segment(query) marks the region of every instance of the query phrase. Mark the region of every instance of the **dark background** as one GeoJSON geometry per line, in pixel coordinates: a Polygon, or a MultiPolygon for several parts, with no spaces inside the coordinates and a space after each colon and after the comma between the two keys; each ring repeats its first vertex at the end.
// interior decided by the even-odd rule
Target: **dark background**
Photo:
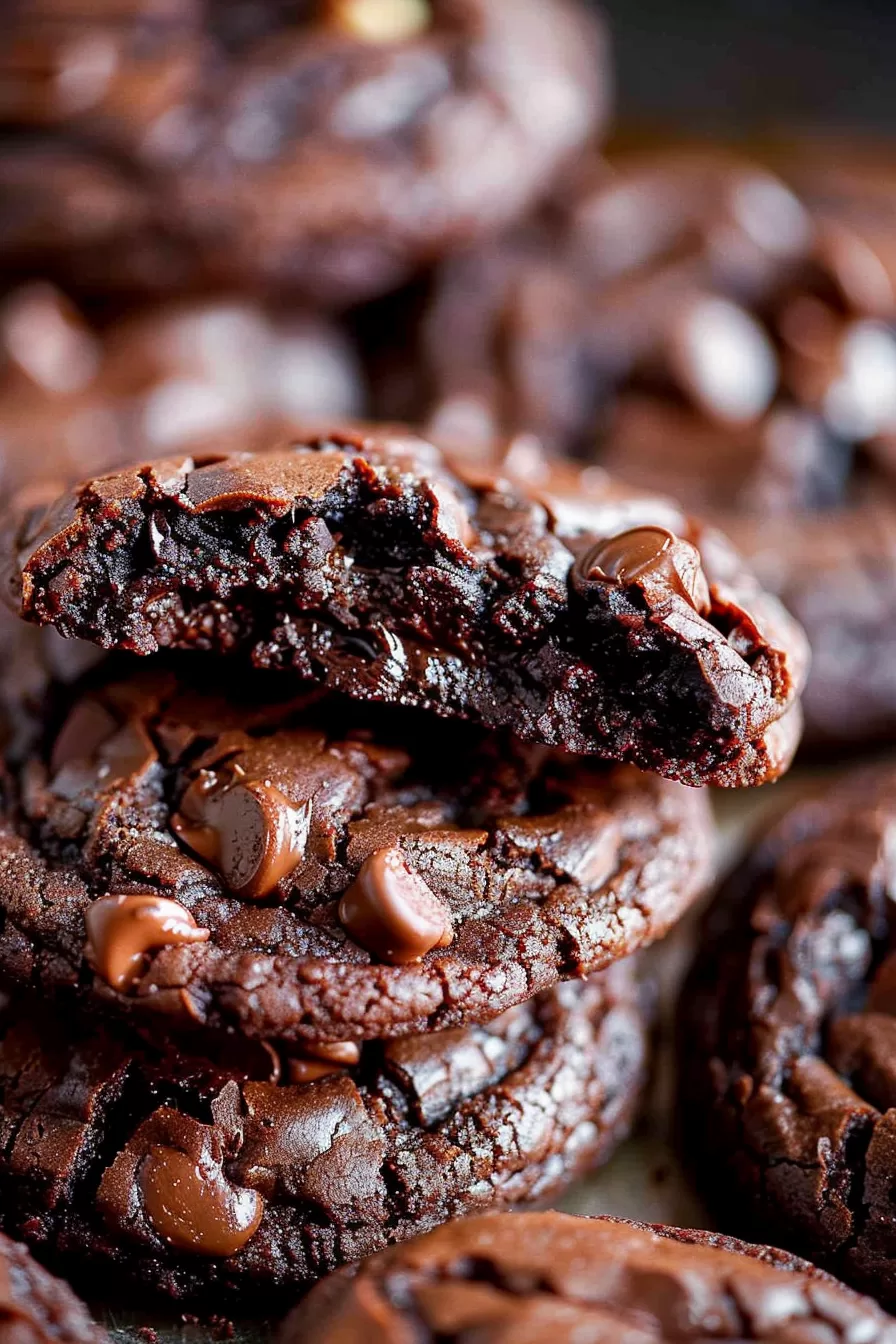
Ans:
{"type": "Polygon", "coordinates": [[[697,132],[835,128],[845,130],[896,132],[896,0],[705,0],[605,0],[601,6],[610,19],[618,86],[618,120],[623,126],[670,130],[676,127],[697,132]]]}

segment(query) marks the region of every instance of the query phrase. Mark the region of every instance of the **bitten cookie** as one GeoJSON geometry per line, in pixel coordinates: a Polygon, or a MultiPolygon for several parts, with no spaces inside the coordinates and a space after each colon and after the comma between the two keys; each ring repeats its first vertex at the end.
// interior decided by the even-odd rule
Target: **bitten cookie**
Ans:
{"type": "Polygon", "coordinates": [[[609,85],[601,26],[571,0],[312,0],[296,5],[218,3],[214,0],[129,0],[100,10],[48,0],[11,0],[0,61],[0,265],[7,273],[47,275],[88,292],[177,293],[197,287],[269,287],[328,304],[348,304],[388,290],[453,246],[503,227],[521,215],[606,117],[609,85]]]}
{"type": "Polygon", "coordinates": [[[107,1344],[107,1337],[104,1331],[92,1321],[86,1309],[65,1283],[55,1278],[34,1261],[26,1248],[0,1234],[0,1344],[107,1344]]]}
{"type": "Polygon", "coordinates": [[[776,777],[789,763],[799,732],[797,701],[806,668],[805,638],[775,599],[767,596],[721,537],[684,518],[669,502],[625,493],[603,476],[546,482],[529,492],[494,474],[456,474],[434,446],[397,430],[334,431],[270,452],[169,459],[93,480],[49,506],[14,511],[3,538],[12,601],[26,618],[108,647],[150,653],[162,647],[250,651],[256,665],[289,669],[358,698],[409,705],[510,730],[524,739],[637,764],[688,783],[746,784],[776,777]]]}
{"type": "Polygon", "coordinates": [[[806,697],[807,736],[819,744],[869,742],[896,735],[893,616],[896,605],[896,450],[896,172],[892,155],[822,144],[813,152],[803,145],[771,157],[780,171],[723,150],[671,149],[625,154],[587,165],[553,201],[552,212],[527,227],[447,260],[421,308],[404,305],[391,323],[372,321],[378,414],[422,422],[433,435],[484,442],[519,430],[538,434],[546,448],[597,463],[639,489],[671,490],[684,506],[724,528],[764,583],[807,629],[815,658],[806,697]],[[397,327],[399,351],[383,356],[381,333],[397,327]]]}
{"type": "Polygon", "coordinates": [[[795,807],[772,828],[723,887],[700,942],[700,957],[682,998],[683,1132],[724,1227],[774,1239],[820,1262],[887,1303],[896,1303],[896,1242],[893,1197],[896,1152],[896,964],[892,908],[896,882],[892,841],[896,819],[896,771],[883,767],[856,774],[795,807]]]}
{"type": "Polygon", "coordinates": [[[44,1018],[32,1003],[14,1005],[0,1022],[0,1206],[4,1225],[92,1273],[114,1270],[176,1297],[281,1289],[293,1292],[331,1270],[462,1213],[515,1202],[547,1200],[587,1167],[605,1159],[629,1129],[645,1075],[646,1025],[631,960],[580,984],[563,985],[483,1026],[359,1046],[347,1043],[285,1053],[232,1036],[203,1037],[200,1056],[181,1040],[167,1048],[123,1031],[44,1018]]]}
{"type": "Polygon", "coordinates": [[[103,670],[79,690],[62,690],[54,728],[6,774],[0,820],[0,973],[21,986],[69,990],[114,1012],[181,1026],[234,1027],[253,1036],[321,1042],[381,1038],[487,1020],[563,978],[586,976],[662,935],[687,909],[706,881],[713,842],[706,795],[623,767],[609,768],[413,712],[376,710],[318,692],[298,694],[291,679],[259,673],[222,695],[203,689],[221,676],[217,661],[198,660],[190,681],[183,655],[176,673],[133,660],[122,680],[103,670]]]}
{"type": "Polygon", "coordinates": [[[374,1258],[319,1285],[283,1324],[280,1344],[395,1344],[476,1340],[488,1344],[516,1341],[574,1340],[596,1344],[649,1344],[653,1341],[759,1340],[766,1344],[843,1344],[860,1340],[881,1344],[896,1341],[896,1323],[868,1298],[862,1298],[811,1265],[780,1252],[704,1232],[549,1212],[464,1219],[374,1258]]]}

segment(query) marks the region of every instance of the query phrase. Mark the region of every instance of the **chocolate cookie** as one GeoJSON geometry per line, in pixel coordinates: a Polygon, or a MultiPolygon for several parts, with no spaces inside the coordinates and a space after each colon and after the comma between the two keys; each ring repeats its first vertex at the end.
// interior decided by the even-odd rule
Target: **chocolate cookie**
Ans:
{"type": "Polygon", "coordinates": [[[896,1237],[894,1231],[896,1032],[893,830],[896,819],[896,771],[883,767],[853,775],[790,810],[755,847],[723,888],[700,943],[700,956],[682,1000],[685,1133],[723,1227],[768,1236],[828,1267],[888,1303],[896,1303],[896,1237]]]}
{"type": "Polygon", "coordinates": [[[112,289],[175,293],[199,285],[284,287],[328,304],[346,304],[391,288],[414,269],[459,243],[492,232],[519,217],[605,117],[609,85],[600,26],[571,0],[307,0],[295,5],[219,3],[215,0],[128,0],[96,10],[51,0],[12,0],[0,62],[0,261],[7,273],[48,275],[93,293],[112,289]]]}
{"type": "Polygon", "coordinates": [[[44,1021],[31,1003],[11,1008],[0,1028],[0,1194],[3,1225],[86,1271],[104,1273],[111,1267],[178,1298],[266,1288],[296,1291],[329,1271],[462,1213],[515,1202],[547,1200],[584,1168],[605,1159],[630,1126],[645,1075],[645,1020],[630,960],[582,983],[560,986],[487,1025],[357,1047],[346,1043],[285,1054],[230,1036],[206,1042],[206,1057],[102,1028],[44,1021]]]}
{"type": "Polygon", "coordinates": [[[604,478],[543,485],[532,494],[490,475],[457,476],[430,444],[397,431],[331,431],[272,452],[169,459],[89,482],[46,509],[32,505],[12,516],[3,543],[13,571],[9,590],[25,618],[102,645],[147,654],[161,648],[249,649],[256,665],[290,669],[361,699],[395,702],[512,730],[524,739],[637,764],[692,784],[744,784],[776,777],[790,760],[798,731],[796,704],[807,656],[802,634],[775,600],[767,597],[719,536],[700,529],[665,501],[625,494],[604,478]]]}
{"type": "Polygon", "coordinates": [[[103,672],[78,692],[64,690],[56,727],[7,774],[0,820],[0,971],[9,982],[46,989],[69,989],[118,1013],[187,1026],[235,1027],[252,1036],[321,1042],[381,1038],[487,1020],[563,978],[586,976],[663,934],[688,907],[705,882],[711,851],[711,824],[705,795],[622,767],[610,768],[406,710],[383,712],[317,692],[276,700],[291,679],[259,673],[225,697],[203,689],[220,677],[219,664],[200,661],[189,681],[182,655],[177,676],[153,664],[138,664],[123,681],[103,672]]]}
{"type": "Polygon", "coordinates": [[[316,416],[352,416],[364,411],[364,396],[358,364],[349,342],[332,322],[300,313],[285,318],[244,300],[223,297],[152,307],[103,326],[89,322],[51,285],[38,283],[14,290],[0,302],[0,482],[7,492],[47,479],[68,484],[134,459],[134,455],[182,451],[214,434],[217,443],[234,433],[243,447],[247,436],[288,434],[288,425],[316,416]]]}
{"type": "Polygon", "coordinates": [[[104,1331],[91,1320],[87,1311],[65,1284],[51,1275],[34,1261],[25,1247],[0,1234],[0,1344],[105,1344],[107,1337],[104,1331]]]}
{"type": "Polygon", "coordinates": [[[582,1218],[552,1212],[478,1217],[455,1222],[409,1244],[389,1250],[319,1285],[284,1323],[280,1344],[395,1344],[476,1340],[482,1344],[554,1339],[603,1344],[648,1344],[652,1341],[750,1340],[771,1344],[844,1344],[861,1339],[873,1344],[896,1341],[896,1323],[872,1301],[859,1296],[809,1264],[778,1251],[702,1232],[602,1218],[582,1218]]]}
{"type": "Polygon", "coordinates": [[[410,311],[401,362],[416,368],[413,379],[378,370],[378,413],[420,419],[432,434],[484,441],[506,432],[534,431],[548,448],[594,462],[638,488],[666,491],[728,533],[769,588],[806,627],[812,646],[836,651],[817,660],[807,699],[808,733],[817,741],[854,742],[896,733],[896,684],[879,670],[891,660],[882,640],[896,596],[893,550],[864,540],[860,513],[873,501],[877,535],[896,526],[896,265],[896,172],[892,161],[863,164],[861,154],[778,154],[776,162],[788,181],[761,164],[724,152],[669,150],[618,155],[610,166],[590,164],[555,202],[552,214],[523,231],[450,259],[421,313],[410,311]]]}

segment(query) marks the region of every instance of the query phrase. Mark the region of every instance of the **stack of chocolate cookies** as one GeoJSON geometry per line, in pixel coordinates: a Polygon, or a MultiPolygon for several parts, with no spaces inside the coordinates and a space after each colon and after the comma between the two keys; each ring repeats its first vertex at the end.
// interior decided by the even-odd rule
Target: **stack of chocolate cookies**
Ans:
{"type": "MultiPolygon", "coordinates": [[[[76,1276],[108,1307],[110,1280],[256,1318],[313,1291],[286,1322],[281,1341],[706,1341],[842,1344],[896,1340],[896,1321],[794,1255],[704,1232],[501,1209],[553,1202],[578,1175],[607,1160],[640,1114],[655,996],[640,952],[675,927],[710,883],[715,847],[708,792],[773,782],[791,766],[806,710],[816,746],[896,736],[894,454],[896,439],[896,189],[881,162],[767,147],[754,159],[707,147],[605,149],[611,78],[600,17],[576,0],[5,0],[0,58],[0,729],[0,1344],[105,1344],[105,1334],[35,1257],[76,1276]]],[[[785,815],[719,891],[682,1004],[684,1145],[725,1232],[782,1243],[895,1305],[896,1018],[896,775],[887,765],[785,815]]]]}
{"type": "Polygon", "coordinates": [[[647,1016],[632,953],[669,930],[706,883],[712,840],[705,790],[686,785],[759,783],[785,769],[796,743],[805,651],[801,633],[717,534],[702,530],[665,501],[566,476],[537,496],[499,475],[456,468],[432,445],[403,432],[332,431],[261,451],[146,462],[9,510],[3,540],[7,596],[26,619],[107,651],[81,678],[49,685],[30,729],[20,701],[3,786],[0,820],[0,972],[9,989],[0,1044],[0,1202],[5,1229],[71,1264],[112,1265],[174,1296],[266,1286],[296,1290],[328,1271],[464,1212],[550,1197],[576,1174],[607,1156],[633,1120],[645,1071],[647,1016]]]}

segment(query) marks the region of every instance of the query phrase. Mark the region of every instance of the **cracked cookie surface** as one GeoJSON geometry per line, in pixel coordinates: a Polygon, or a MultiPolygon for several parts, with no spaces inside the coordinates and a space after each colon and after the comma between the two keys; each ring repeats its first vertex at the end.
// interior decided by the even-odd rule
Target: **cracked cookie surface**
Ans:
{"type": "Polygon", "coordinates": [[[487,472],[457,474],[434,446],[397,429],[332,431],[270,452],[170,459],[95,479],[45,507],[33,502],[9,516],[3,541],[11,600],[26,618],[100,645],[148,654],[162,647],[249,653],[257,665],[292,671],[358,698],[409,705],[510,730],[524,739],[636,764],[691,784],[751,785],[778,776],[790,761],[799,735],[799,697],[808,655],[801,630],[759,585],[720,535],[688,520],[669,502],[620,490],[608,479],[559,474],[532,492],[487,472]]]}
{"type": "Polygon", "coordinates": [[[312,688],[284,701],[286,677],[258,672],[218,695],[207,689],[220,675],[219,661],[179,656],[176,673],[157,659],[102,666],[76,688],[61,689],[40,742],[21,747],[6,776],[0,832],[0,970],[8,982],[45,990],[66,990],[116,1013],[189,1026],[231,1027],[254,1036],[314,1041],[381,1038],[487,1020],[564,978],[586,976],[663,934],[689,906],[708,877],[712,832],[706,795],[625,767],[609,767],[410,711],[368,707],[312,688]]]}
{"type": "Polygon", "coordinates": [[[374,1337],[383,1344],[438,1340],[442,1344],[474,1338],[484,1344],[501,1344],[506,1340],[572,1339],[597,1344],[657,1344],[661,1341],[733,1340],[783,1344],[842,1344],[861,1339],[873,1344],[890,1344],[896,1337],[896,1323],[868,1298],[862,1298],[811,1265],[779,1251],[706,1232],[549,1212],[499,1215],[464,1219],[378,1256],[319,1285],[285,1322],[279,1344],[360,1344],[374,1337]]]}
{"type": "Polygon", "coordinates": [[[766,834],[721,891],[701,940],[701,952],[682,999],[683,1102],[694,1159],[711,1197],[725,1186],[717,1208],[725,1227],[755,1236],[768,1236],[810,1257],[887,1303],[896,1303],[896,1239],[893,1232],[893,1184],[896,1167],[896,927],[893,916],[896,771],[880,766],[856,774],[795,807],[766,834]]]}
{"type": "Polygon", "coordinates": [[[116,1270],[178,1298],[264,1287],[294,1292],[326,1273],[457,1215],[512,1203],[547,1200],[584,1169],[606,1158],[631,1125],[645,1075],[646,1020],[631,960],[581,983],[559,986],[487,1025],[336,1051],[278,1051],[228,1035],[204,1038],[195,1056],[181,1038],[170,1047],[126,1029],[46,1020],[32,1002],[11,1005],[0,1020],[0,1187],[3,1225],[85,1271],[116,1270]]]}

